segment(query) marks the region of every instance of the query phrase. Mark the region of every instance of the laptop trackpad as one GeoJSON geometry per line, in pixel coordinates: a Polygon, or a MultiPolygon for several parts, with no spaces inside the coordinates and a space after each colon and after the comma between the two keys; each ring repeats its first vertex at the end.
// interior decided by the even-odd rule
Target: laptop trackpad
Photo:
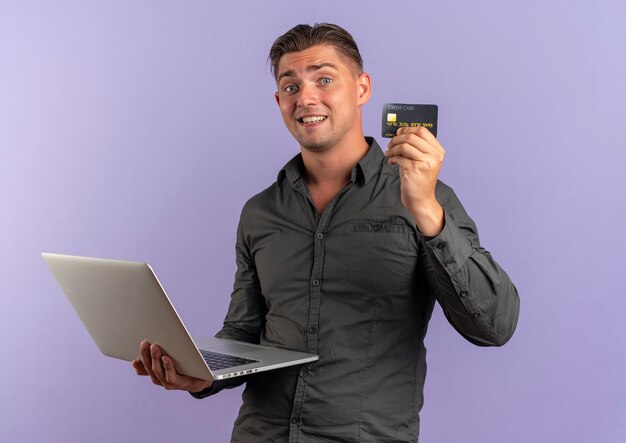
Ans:
{"type": "Polygon", "coordinates": [[[258,351],[258,347],[254,346],[249,346],[244,343],[227,343],[222,345],[212,346],[207,349],[214,352],[231,354],[238,355],[243,355],[249,353],[258,351]]]}

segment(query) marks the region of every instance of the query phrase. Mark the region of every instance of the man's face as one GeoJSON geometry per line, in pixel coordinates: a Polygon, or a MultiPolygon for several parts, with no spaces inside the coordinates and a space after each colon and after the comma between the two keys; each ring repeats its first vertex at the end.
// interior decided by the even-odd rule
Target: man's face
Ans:
{"type": "Polygon", "coordinates": [[[370,76],[365,73],[359,75],[354,64],[339,55],[332,45],[316,45],[300,52],[286,54],[279,60],[277,82],[278,90],[275,95],[286,127],[303,148],[315,152],[324,152],[353,136],[362,137],[361,114],[361,106],[368,101],[371,93],[370,76]]]}

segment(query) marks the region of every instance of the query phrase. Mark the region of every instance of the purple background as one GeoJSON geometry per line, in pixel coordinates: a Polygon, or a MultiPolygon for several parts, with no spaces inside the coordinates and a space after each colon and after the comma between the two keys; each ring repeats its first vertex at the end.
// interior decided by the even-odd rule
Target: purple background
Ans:
{"type": "Polygon", "coordinates": [[[273,182],[280,167],[298,150],[283,124],[273,98],[275,87],[266,64],[267,50],[277,36],[299,22],[329,21],[341,24],[354,34],[374,83],[374,96],[364,110],[366,132],[379,138],[381,106],[384,102],[436,103],[440,106],[439,135],[448,152],[441,177],[455,189],[480,228],[482,242],[508,271],[520,291],[522,307],[517,333],[506,347],[484,349],[470,345],[448,325],[437,306],[427,338],[429,364],[422,421],[422,442],[622,442],[626,433],[625,299],[623,285],[626,245],[623,162],[626,145],[626,5],[623,1],[417,2],[264,1],[255,2],[69,1],[0,1],[0,441],[227,441],[240,400],[239,389],[200,402],[183,393],[166,392],[135,376],[128,363],[101,356],[38,254],[47,251],[146,261],[152,263],[192,334],[212,334],[220,327],[233,283],[235,226],[244,201],[273,182]]]}

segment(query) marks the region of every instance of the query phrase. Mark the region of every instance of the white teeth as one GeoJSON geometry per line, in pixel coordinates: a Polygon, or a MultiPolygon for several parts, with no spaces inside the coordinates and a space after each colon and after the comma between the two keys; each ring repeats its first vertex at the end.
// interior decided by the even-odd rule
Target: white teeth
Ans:
{"type": "Polygon", "coordinates": [[[322,121],[326,119],[328,117],[324,116],[311,116],[309,117],[303,117],[302,120],[305,123],[312,123],[322,121]]]}

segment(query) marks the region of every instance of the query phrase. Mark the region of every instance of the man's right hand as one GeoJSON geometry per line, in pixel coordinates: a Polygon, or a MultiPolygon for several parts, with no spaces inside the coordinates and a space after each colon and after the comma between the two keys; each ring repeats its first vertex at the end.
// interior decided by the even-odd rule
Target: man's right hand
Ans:
{"type": "Polygon", "coordinates": [[[132,360],[132,365],[138,375],[143,376],[149,376],[155,385],[159,385],[168,390],[182,390],[190,392],[199,392],[213,385],[213,381],[209,381],[193,377],[180,374],[177,372],[173,361],[169,356],[165,355],[157,344],[151,344],[143,340],[140,345],[140,359],[132,360]]]}

